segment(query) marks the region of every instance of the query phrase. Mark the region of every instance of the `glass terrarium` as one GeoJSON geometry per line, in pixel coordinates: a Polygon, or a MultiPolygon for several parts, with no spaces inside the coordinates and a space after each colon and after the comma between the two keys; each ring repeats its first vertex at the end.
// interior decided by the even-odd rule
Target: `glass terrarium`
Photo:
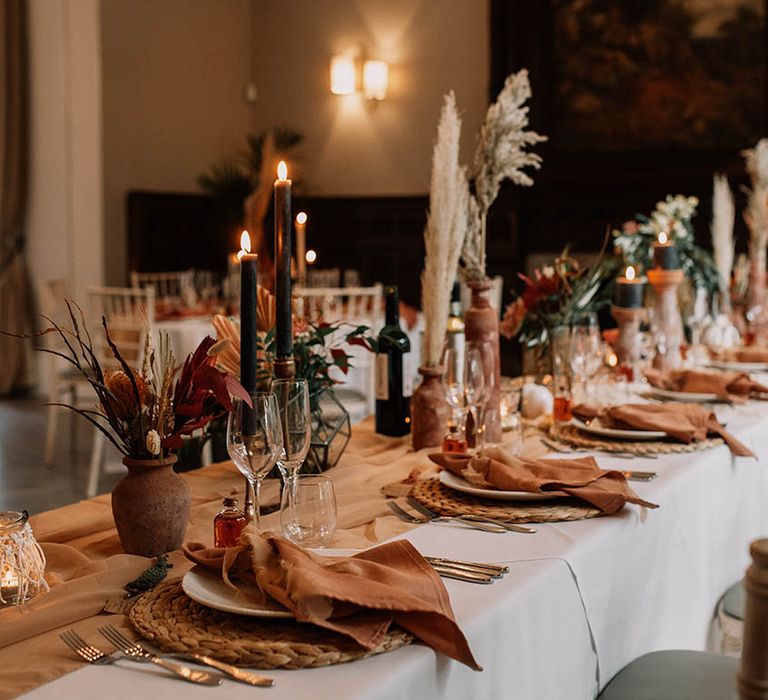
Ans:
{"type": "Polygon", "coordinates": [[[325,389],[320,392],[310,396],[310,409],[312,416],[312,434],[310,447],[302,471],[306,473],[320,473],[336,465],[347,445],[351,435],[351,423],[349,414],[340,402],[332,389],[325,389]]]}

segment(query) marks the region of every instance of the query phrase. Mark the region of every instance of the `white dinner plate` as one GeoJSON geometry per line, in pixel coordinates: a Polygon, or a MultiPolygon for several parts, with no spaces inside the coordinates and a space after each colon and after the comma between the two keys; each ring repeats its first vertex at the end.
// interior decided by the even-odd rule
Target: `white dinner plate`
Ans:
{"type": "Polygon", "coordinates": [[[652,396],[662,399],[683,402],[693,402],[700,403],[721,401],[722,399],[717,394],[709,393],[684,392],[667,390],[655,387],[649,387],[645,393],[652,396]]]}
{"type": "Polygon", "coordinates": [[[710,361],[709,366],[713,368],[727,371],[746,372],[768,372],[768,363],[760,362],[748,362],[726,361],[710,361]]]}
{"type": "Polygon", "coordinates": [[[538,493],[519,491],[505,491],[494,489],[486,489],[474,486],[464,479],[446,470],[442,470],[439,476],[441,483],[449,488],[474,496],[488,499],[504,501],[534,501],[545,500],[568,495],[562,492],[538,493]]]}
{"type": "Polygon", "coordinates": [[[613,439],[642,441],[651,440],[658,440],[668,437],[663,431],[641,430],[631,430],[610,428],[602,426],[599,422],[599,419],[594,419],[588,424],[577,419],[573,419],[572,424],[583,431],[594,435],[613,439]]]}
{"type": "MultiPolygon", "coordinates": [[[[182,587],[185,593],[193,600],[207,607],[226,612],[254,617],[273,618],[293,618],[293,614],[274,600],[271,604],[261,605],[253,602],[240,593],[226,585],[218,574],[200,566],[195,566],[182,578],[182,587]]],[[[241,586],[245,592],[249,591],[249,587],[241,586]]],[[[250,587],[253,592],[257,595],[256,587],[250,587]]]]}

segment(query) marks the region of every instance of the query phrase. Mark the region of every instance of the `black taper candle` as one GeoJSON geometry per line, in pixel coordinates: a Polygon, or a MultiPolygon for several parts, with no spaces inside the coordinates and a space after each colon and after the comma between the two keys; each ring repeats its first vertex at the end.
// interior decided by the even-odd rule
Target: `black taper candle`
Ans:
{"type": "Polygon", "coordinates": [[[257,356],[256,345],[257,289],[257,265],[258,255],[254,254],[244,253],[240,260],[241,271],[240,334],[241,343],[240,354],[240,383],[248,393],[256,391],[257,356]]]}
{"type": "Polygon", "coordinates": [[[276,335],[276,358],[290,358],[292,354],[292,313],[291,250],[292,227],[291,206],[291,180],[287,178],[287,168],[282,160],[278,168],[278,178],[274,184],[275,249],[276,335]]]}

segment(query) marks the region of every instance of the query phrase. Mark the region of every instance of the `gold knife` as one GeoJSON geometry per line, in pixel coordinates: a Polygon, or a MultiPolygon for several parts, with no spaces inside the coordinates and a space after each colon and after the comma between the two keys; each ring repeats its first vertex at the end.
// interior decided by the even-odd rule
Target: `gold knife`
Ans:
{"type": "Polygon", "coordinates": [[[194,653],[173,653],[167,655],[174,657],[196,662],[216,669],[221,671],[235,680],[254,686],[261,687],[271,687],[275,685],[274,679],[249,672],[227,663],[218,660],[208,656],[194,653]]]}

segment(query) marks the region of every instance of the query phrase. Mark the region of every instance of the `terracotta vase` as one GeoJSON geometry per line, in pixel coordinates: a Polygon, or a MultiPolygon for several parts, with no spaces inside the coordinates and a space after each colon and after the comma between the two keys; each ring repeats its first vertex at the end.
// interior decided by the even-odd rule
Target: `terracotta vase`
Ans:
{"type": "Polygon", "coordinates": [[[420,367],[418,371],[423,378],[421,384],[415,389],[410,401],[412,444],[415,451],[427,447],[435,447],[440,446],[447,430],[446,402],[441,382],[441,370],[437,368],[420,367]]]}
{"type": "Polygon", "coordinates": [[[179,548],[183,541],[189,519],[191,496],[189,488],[184,479],[172,470],[177,457],[173,455],[164,459],[148,460],[124,458],[123,462],[129,472],[115,487],[112,493],[112,506],[113,516],[121,543],[127,553],[148,556],[152,556],[179,548]]]}
{"type": "Polygon", "coordinates": [[[494,355],[494,386],[485,406],[485,412],[484,419],[486,427],[485,439],[487,443],[499,443],[502,439],[502,430],[500,414],[500,382],[499,313],[490,305],[489,293],[492,286],[490,279],[468,283],[471,290],[471,306],[464,311],[465,333],[466,342],[487,342],[492,346],[494,355]]]}

